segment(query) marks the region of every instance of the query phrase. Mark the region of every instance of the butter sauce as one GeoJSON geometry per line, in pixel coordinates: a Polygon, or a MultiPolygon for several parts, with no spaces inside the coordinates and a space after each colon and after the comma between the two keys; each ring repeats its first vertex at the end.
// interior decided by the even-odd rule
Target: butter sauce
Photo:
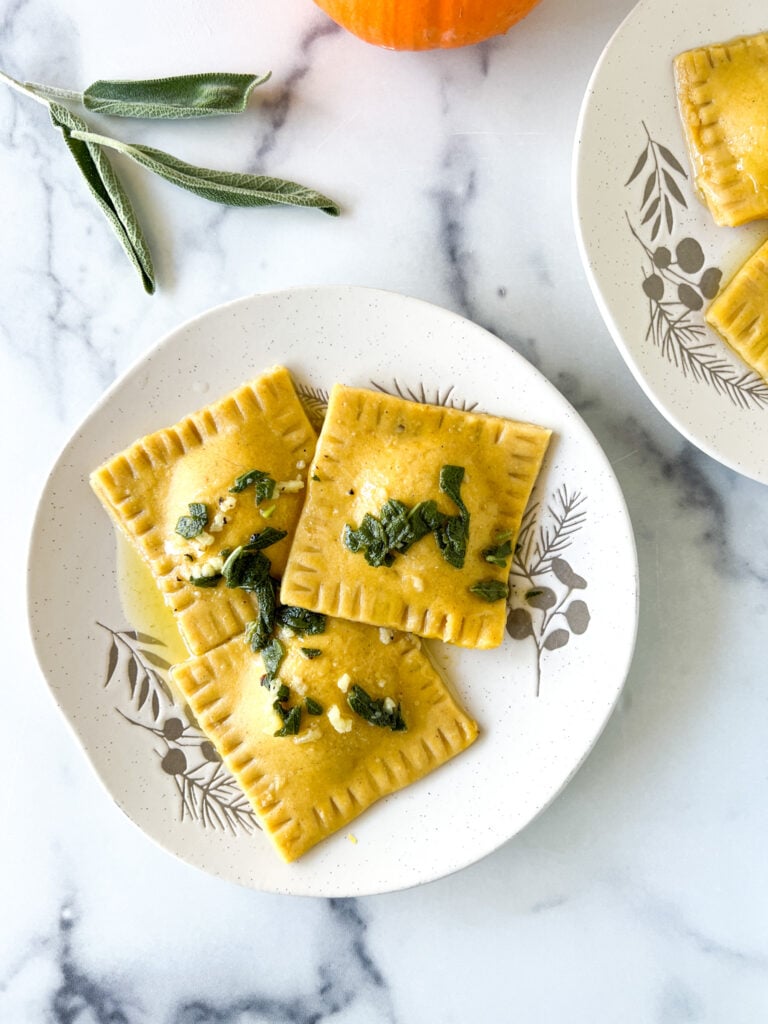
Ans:
{"type": "Polygon", "coordinates": [[[186,660],[189,656],[170,610],[165,604],[163,597],[152,576],[150,570],[132,546],[122,535],[117,535],[117,564],[118,584],[121,602],[126,619],[132,628],[147,634],[160,641],[165,645],[164,657],[173,664],[186,660]]]}

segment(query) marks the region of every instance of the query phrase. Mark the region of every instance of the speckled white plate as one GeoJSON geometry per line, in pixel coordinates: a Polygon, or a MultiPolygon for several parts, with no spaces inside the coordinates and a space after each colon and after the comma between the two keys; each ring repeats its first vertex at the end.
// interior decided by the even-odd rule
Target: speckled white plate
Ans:
{"type": "Polygon", "coordinates": [[[498,339],[451,312],[393,293],[337,286],[254,296],[210,311],[173,332],[111,388],[66,446],[43,492],[33,533],[29,570],[29,612],[36,651],[52,692],[109,792],[132,820],[166,849],[209,872],[266,891],[327,896],[365,894],[401,888],[434,879],[474,862],[517,833],[560,792],[599,736],[621,689],[633,651],[637,611],[637,570],[633,536],[622,496],[606,457],[577,413],[540,374],[498,339]],[[248,806],[213,751],[166,688],[167,652],[139,623],[127,621],[118,587],[114,529],[87,484],[90,470],[139,436],[171,423],[277,362],[288,366],[308,404],[315,410],[334,381],[381,388],[422,400],[468,406],[552,426],[556,434],[521,534],[508,634],[500,649],[478,653],[431,644],[431,653],[481,727],[482,736],[469,751],[422,781],[374,806],[351,825],[357,843],[338,833],[292,866],[283,863],[257,828],[248,806]]]}
{"type": "Polygon", "coordinates": [[[720,274],[724,283],[768,235],[766,222],[737,228],[717,227],[695,192],[675,96],[672,60],[681,51],[768,29],[768,8],[763,0],[642,0],[615,33],[597,64],[584,99],[574,151],[574,213],[582,257],[599,309],[618,347],[641,386],[669,422],[698,447],[728,467],[768,484],[768,385],[752,373],[705,322],[702,309],[713,296],[720,274]]]}

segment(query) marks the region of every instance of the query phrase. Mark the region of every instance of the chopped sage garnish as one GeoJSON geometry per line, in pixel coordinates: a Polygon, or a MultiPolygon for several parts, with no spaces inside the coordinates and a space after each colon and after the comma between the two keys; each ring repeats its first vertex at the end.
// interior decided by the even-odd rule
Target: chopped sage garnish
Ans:
{"type": "Polygon", "coordinates": [[[284,703],[288,701],[290,694],[290,690],[288,686],[284,683],[279,686],[276,694],[276,698],[278,702],[284,703]]]}
{"type": "Polygon", "coordinates": [[[493,603],[505,599],[509,593],[509,587],[504,583],[497,580],[480,580],[468,588],[472,593],[489,603],[493,603]]]}
{"type": "Polygon", "coordinates": [[[276,621],[281,625],[290,629],[296,634],[305,635],[318,635],[325,632],[326,620],[323,614],[309,611],[295,606],[280,606],[276,612],[276,621]]]}
{"type": "Polygon", "coordinates": [[[368,564],[375,567],[392,565],[396,553],[404,553],[418,540],[441,527],[447,517],[439,511],[433,500],[420,502],[411,509],[406,504],[395,499],[390,499],[382,507],[378,518],[367,512],[357,530],[346,524],[343,537],[344,545],[354,553],[362,551],[368,564]]]}
{"type": "Polygon", "coordinates": [[[221,573],[217,573],[210,576],[190,577],[189,582],[194,586],[200,588],[215,588],[223,577],[221,573]]]}
{"type": "Polygon", "coordinates": [[[355,713],[373,725],[384,728],[389,728],[393,731],[406,731],[406,725],[401,713],[401,707],[390,698],[377,699],[373,698],[358,684],[353,684],[347,695],[347,700],[350,707],[355,713]]]}
{"type": "MultiPolygon", "coordinates": [[[[297,735],[299,731],[301,720],[301,709],[300,705],[294,705],[287,713],[284,719],[283,726],[273,734],[276,736],[288,736],[297,735]]],[[[279,708],[279,703],[275,702],[279,708]]]]}
{"type": "Polygon", "coordinates": [[[503,568],[507,567],[508,560],[513,553],[513,548],[509,534],[503,541],[487,548],[483,550],[482,554],[485,561],[503,568]]]}
{"type": "Polygon", "coordinates": [[[262,650],[269,642],[275,626],[276,597],[275,592],[277,582],[269,578],[255,588],[255,592],[258,603],[258,618],[246,625],[246,641],[254,652],[262,650]]]}
{"type": "MultiPolygon", "coordinates": [[[[265,679],[262,679],[262,685],[269,686],[276,677],[278,672],[279,667],[284,657],[284,650],[282,645],[278,640],[273,638],[265,645],[261,651],[262,658],[266,673],[265,679]]],[[[283,700],[287,699],[287,686],[285,698],[280,696],[282,685],[278,691],[278,699],[283,700]]]]}
{"type": "Polygon", "coordinates": [[[251,551],[240,545],[232,551],[224,563],[221,571],[228,588],[254,591],[268,579],[271,566],[270,560],[260,551],[251,551]]]}
{"type": "Polygon", "coordinates": [[[191,503],[188,505],[189,515],[181,516],[176,523],[175,532],[186,539],[193,539],[203,532],[208,522],[208,513],[206,505],[202,503],[191,503]]]}
{"type": "Polygon", "coordinates": [[[249,551],[254,551],[261,550],[274,544],[281,540],[287,536],[287,531],[276,529],[272,527],[267,527],[263,530],[252,534],[248,543],[244,546],[244,550],[249,551]]]}
{"type": "Polygon", "coordinates": [[[257,469],[253,469],[237,477],[234,482],[233,486],[229,488],[230,493],[239,493],[253,485],[255,486],[256,504],[260,505],[262,501],[272,499],[277,482],[267,473],[257,469]]]}
{"type": "Polygon", "coordinates": [[[469,533],[469,512],[460,495],[460,489],[465,473],[464,467],[446,465],[441,468],[439,483],[440,488],[454,503],[459,509],[459,515],[446,518],[445,522],[435,533],[436,541],[445,560],[456,568],[462,568],[465,560],[469,533]]]}
{"type": "Polygon", "coordinates": [[[422,501],[412,508],[397,499],[389,499],[382,507],[378,517],[369,513],[365,514],[358,528],[346,524],[343,535],[343,543],[353,553],[362,552],[368,564],[374,567],[391,566],[397,554],[403,554],[420,539],[432,533],[445,560],[455,567],[462,568],[466,554],[469,528],[469,513],[460,496],[460,488],[464,473],[464,468],[448,465],[441,468],[439,483],[440,488],[459,507],[459,515],[449,516],[439,510],[434,500],[422,501]]]}
{"type": "Polygon", "coordinates": [[[311,660],[316,658],[322,654],[321,649],[308,647],[300,648],[302,655],[306,658],[311,660]]]}
{"type": "Polygon", "coordinates": [[[306,709],[309,715],[318,716],[322,714],[324,710],[322,705],[311,697],[305,697],[305,703],[306,709]]]}
{"type": "Polygon", "coordinates": [[[345,525],[343,540],[346,547],[353,553],[363,552],[366,560],[369,565],[376,567],[391,565],[394,560],[394,555],[390,552],[388,540],[382,523],[370,513],[366,513],[359,527],[354,530],[349,524],[345,525]]]}
{"type": "Polygon", "coordinates": [[[289,710],[283,706],[279,699],[275,699],[272,704],[273,709],[279,716],[284,722],[288,716],[289,710]]]}
{"type": "Polygon", "coordinates": [[[320,478],[317,474],[313,474],[311,478],[312,481],[316,482],[320,482],[320,478]]]}

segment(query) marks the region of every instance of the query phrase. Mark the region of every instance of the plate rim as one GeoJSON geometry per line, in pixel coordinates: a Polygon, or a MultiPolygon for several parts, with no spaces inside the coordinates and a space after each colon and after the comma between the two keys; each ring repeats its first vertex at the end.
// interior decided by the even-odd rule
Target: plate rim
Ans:
{"type": "Polygon", "coordinates": [[[624,689],[634,657],[639,626],[640,579],[636,540],[631,517],[620,483],[602,446],[582,416],[543,373],[515,349],[482,325],[455,311],[420,298],[393,290],[366,286],[333,284],[329,285],[307,285],[250,293],[207,308],[185,319],[144,349],[110,385],[79,420],[54,458],[38,492],[26,559],[25,596],[26,619],[35,659],[46,687],[92,771],[107,794],[132,824],[156,845],[185,864],[210,875],[256,891],[287,895],[322,897],[360,897],[407,890],[445,878],[481,861],[511,841],[538,818],[560,795],[583,765],[597,743],[611,718],[624,689]],[[203,865],[167,843],[161,837],[150,832],[129,812],[109,785],[93,758],[75,723],[75,717],[62,704],[43,664],[43,652],[39,645],[33,607],[32,582],[35,544],[43,519],[43,500],[70,449],[85,426],[98,415],[124,383],[136,373],[154,353],[170,345],[174,338],[208,317],[225,314],[228,309],[264,299],[273,300],[290,296],[314,294],[318,292],[383,296],[389,301],[406,302],[468,324],[475,330],[482,331],[486,342],[491,343],[504,358],[524,364],[540,385],[550,389],[579,422],[593,442],[595,457],[602,461],[627,541],[628,572],[626,582],[631,585],[634,599],[632,610],[632,632],[625,647],[614,693],[594,734],[561,782],[516,831],[499,840],[494,836],[489,845],[478,853],[470,852],[453,866],[406,882],[383,883],[378,886],[336,885],[332,876],[321,887],[309,877],[307,886],[297,877],[290,889],[277,884],[259,884],[258,880],[236,879],[214,865],[203,865]]]}

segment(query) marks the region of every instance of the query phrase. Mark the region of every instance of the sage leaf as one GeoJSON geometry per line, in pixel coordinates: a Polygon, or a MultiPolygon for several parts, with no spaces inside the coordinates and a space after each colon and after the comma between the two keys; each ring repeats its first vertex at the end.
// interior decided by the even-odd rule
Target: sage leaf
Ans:
{"type": "Polygon", "coordinates": [[[276,613],[276,621],[281,625],[291,630],[298,635],[319,635],[325,632],[326,618],[323,614],[292,606],[280,606],[276,613]]]}
{"type": "Polygon", "coordinates": [[[90,190],[116,234],[126,253],[140,275],[145,291],[151,295],[155,289],[154,271],[150,251],[131,203],[101,147],[89,141],[78,138],[75,133],[88,134],[88,126],[86,122],[58,103],[52,102],[48,105],[53,125],[61,130],[65,143],[82,173],[90,190]]]}
{"type": "Polygon", "coordinates": [[[401,706],[391,698],[374,699],[361,686],[354,684],[347,696],[347,701],[351,709],[359,716],[371,724],[381,728],[389,728],[393,731],[405,731],[407,727],[401,712],[401,706]]]}
{"type": "Polygon", "coordinates": [[[245,111],[252,90],[269,80],[271,73],[262,76],[213,72],[146,80],[99,80],[90,85],[83,93],[82,102],[91,111],[114,116],[155,119],[181,119],[235,114],[245,111]]]}
{"type": "Polygon", "coordinates": [[[476,582],[469,587],[469,591],[483,600],[489,603],[493,603],[507,598],[509,591],[508,586],[504,583],[498,580],[489,579],[487,580],[480,580],[476,582]]]}
{"type": "MultiPolygon", "coordinates": [[[[261,653],[266,675],[262,681],[262,685],[269,686],[276,677],[281,663],[284,657],[284,649],[282,645],[278,640],[273,638],[266,644],[261,653]]],[[[278,699],[287,700],[287,693],[282,698],[278,693],[278,699]]]]}
{"type": "Polygon", "coordinates": [[[283,726],[273,734],[277,737],[281,737],[297,735],[300,729],[301,719],[301,707],[298,704],[289,710],[284,720],[283,726]]]}
{"type": "Polygon", "coordinates": [[[340,211],[338,206],[329,198],[314,190],[293,182],[272,177],[208,169],[189,164],[161,150],[138,144],[129,144],[91,133],[82,133],[77,136],[88,142],[111,147],[175,185],[210,201],[234,206],[247,207],[286,205],[317,208],[330,215],[337,216],[340,211]]]}

